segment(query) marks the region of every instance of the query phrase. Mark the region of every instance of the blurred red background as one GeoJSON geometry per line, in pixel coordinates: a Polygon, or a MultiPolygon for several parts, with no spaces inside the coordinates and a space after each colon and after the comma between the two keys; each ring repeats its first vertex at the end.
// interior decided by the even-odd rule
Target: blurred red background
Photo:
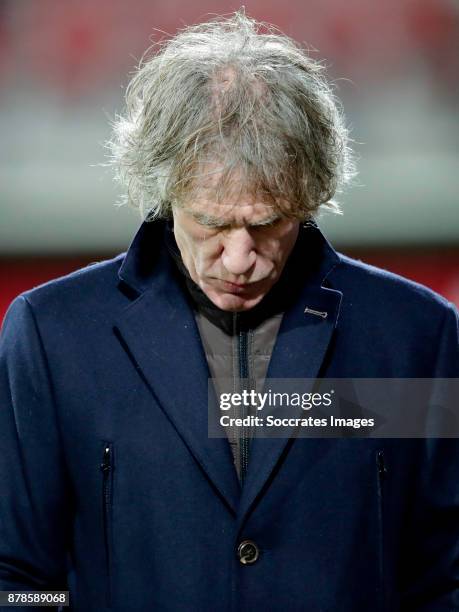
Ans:
{"type": "MultiPolygon", "coordinates": [[[[41,0],[37,2],[0,1],[0,123],[3,145],[0,150],[0,318],[16,294],[89,263],[125,250],[139,221],[112,208],[117,196],[109,180],[103,183],[98,165],[104,161],[103,141],[109,134],[108,118],[123,108],[123,89],[146,46],[186,25],[239,9],[241,5],[227,1],[170,2],[109,0],[41,0]]],[[[327,234],[338,250],[423,283],[459,305],[459,218],[457,202],[457,150],[459,79],[459,6],[451,0],[389,0],[379,3],[355,0],[344,3],[337,0],[292,0],[288,3],[248,0],[245,5],[248,15],[277,25],[283,32],[308,45],[314,58],[325,57],[331,79],[338,85],[361,162],[361,186],[344,198],[342,221],[324,221],[327,234]]]]}

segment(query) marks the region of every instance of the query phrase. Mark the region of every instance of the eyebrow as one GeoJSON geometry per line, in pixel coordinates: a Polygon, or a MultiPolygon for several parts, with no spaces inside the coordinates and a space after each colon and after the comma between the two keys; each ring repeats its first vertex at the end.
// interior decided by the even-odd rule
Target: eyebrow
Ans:
{"type": "MultiPolygon", "coordinates": [[[[226,220],[204,213],[189,211],[187,211],[193,218],[201,224],[206,226],[218,228],[228,227],[232,224],[226,220]]],[[[256,222],[247,224],[248,227],[257,227],[270,225],[277,221],[281,219],[280,215],[275,213],[270,216],[266,218],[256,222]]]]}

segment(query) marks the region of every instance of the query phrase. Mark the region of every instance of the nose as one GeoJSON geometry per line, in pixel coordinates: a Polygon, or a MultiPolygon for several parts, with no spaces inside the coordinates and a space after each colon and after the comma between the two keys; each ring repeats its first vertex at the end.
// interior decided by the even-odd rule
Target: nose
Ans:
{"type": "Polygon", "coordinates": [[[238,276],[246,274],[249,272],[255,263],[256,259],[255,243],[249,232],[245,227],[230,230],[224,240],[224,245],[223,252],[221,256],[222,262],[226,270],[233,275],[238,276]]]}

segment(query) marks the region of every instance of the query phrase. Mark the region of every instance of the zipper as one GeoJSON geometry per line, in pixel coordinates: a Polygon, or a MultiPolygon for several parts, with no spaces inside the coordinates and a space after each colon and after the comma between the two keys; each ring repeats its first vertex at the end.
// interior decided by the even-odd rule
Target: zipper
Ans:
{"type": "Polygon", "coordinates": [[[112,444],[108,442],[104,444],[102,462],[100,466],[103,480],[102,487],[102,500],[103,520],[104,542],[106,559],[107,577],[107,593],[106,595],[108,608],[111,606],[111,584],[112,580],[111,553],[111,520],[112,498],[112,484],[113,462],[113,453],[112,444]]]}
{"type": "MultiPolygon", "coordinates": [[[[240,321],[238,313],[233,313],[233,334],[237,339],[237,389],[242,392],[249,377],[248,348],[248,331],[240,330],[240,321]]],[[[249,451],[249,443],[250,441],[246,427],[242,426],[240,430],[238,441],[238,454],[240,483],[243,484],[247,471],[249,451]]],[[[238,417],[243,418],[248,415],[247,407],[241,404],[238,417]]]]}
{"type": "Polygon", "coordinates": [[[384,612],[385,608],[384,567],[384,510],[384,495],[385,483],[388,471],[386,464],[383,450],[376,451],[377,483],[378,513],[378,535],[379,537],[378,546],[380,593],[380,611],[384,612]]]}
{"type": "MultiPolygon", "coordinates": [[[[239,370],[239,377],[242,391],[244,388],[245,382],[247,382],[249,377],[248,370],[249,370],[248,361],[248,333],[239,329],[238,342],[239,370]]],[[[244,482],[248,465],[249,443],[249,439],[246,428],[243,425],[240,441],[240,458],[241,482],[244,482]]],[[[242,413],[241,415],[243,419],[248,413],[246,406],[242,405],[241,407],[242,413]]]]}

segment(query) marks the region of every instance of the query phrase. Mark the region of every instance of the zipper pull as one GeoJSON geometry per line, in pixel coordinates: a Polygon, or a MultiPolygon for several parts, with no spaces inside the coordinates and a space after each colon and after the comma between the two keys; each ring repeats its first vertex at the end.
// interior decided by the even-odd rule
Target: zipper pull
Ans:
{"type": "Polygon", "coordinates": [[[111,451],[110,446],[106,445],[104,449],[103,458],[103,460],[100,466],[102,472],[106,473],[110,471],[111,467],[111,451]]]}
{"type": "Polygon", "coordinates": [[[385,477],[387,474],[387,468],[385,464],[384,453],[382,450],[379,450],[376,455],[376,460],[378,472],[381,477],[385,477]]]}

